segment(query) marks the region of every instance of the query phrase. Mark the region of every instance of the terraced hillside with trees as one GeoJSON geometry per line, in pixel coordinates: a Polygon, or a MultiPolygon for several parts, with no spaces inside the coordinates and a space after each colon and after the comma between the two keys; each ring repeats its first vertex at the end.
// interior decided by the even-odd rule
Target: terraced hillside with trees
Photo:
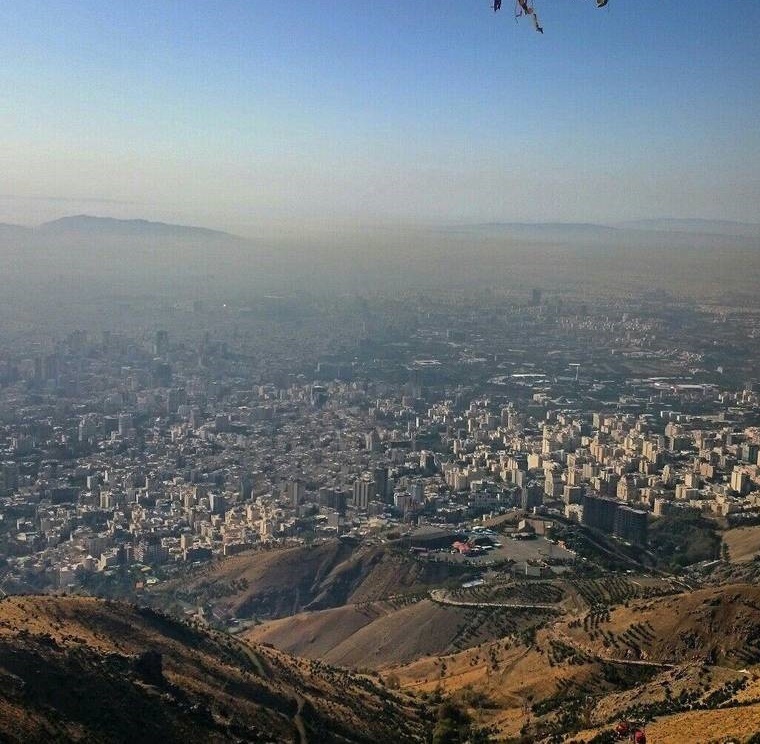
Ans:
{"type": "Polygon", "coordinates": [[[697,721],[743,740],[755,733],[760,701],[760,659],[757,642],[760,625],[760,590],[757,586],[735,585],[644,599],[626,600],[620,604],[560,617],[529,636],[486,643],[455,654],[429,657],[384,671],[402,687],[428,700],[446,696],[466,708],[480,725],[490,727],[498,741],[607,741],[619,719],[643,720],[662,733],[649,741],[681,743],[677,735],[679,715],[689,727],[697,721]],[[729,709],[735,713],[732,725],[726,713],[729,709]]]}

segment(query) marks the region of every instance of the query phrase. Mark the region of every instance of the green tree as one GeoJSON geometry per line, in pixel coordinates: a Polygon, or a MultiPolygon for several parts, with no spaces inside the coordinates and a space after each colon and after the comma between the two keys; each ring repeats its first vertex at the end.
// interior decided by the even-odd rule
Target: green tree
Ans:
{"type": "Polygon", "coordinates": [[[433,733],[433,744],[465,744],[470,741],[471,727],[471,719],[466,712],[450,701],[445,701],[439,707],[437,713],[437,721],[433,733]]]}

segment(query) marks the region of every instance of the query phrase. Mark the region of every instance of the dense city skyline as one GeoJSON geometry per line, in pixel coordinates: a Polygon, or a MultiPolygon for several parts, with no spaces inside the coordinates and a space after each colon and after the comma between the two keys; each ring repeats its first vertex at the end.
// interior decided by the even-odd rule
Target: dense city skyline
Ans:
{"type": "Polygon", "coordinates": [[[758,0],[450,0],[273,2],[269,0],[7,0],[0,7],[0,446],[0,741],[414,744],[680,744],[685,741],[760,744],[760,58],[758,0]]]}

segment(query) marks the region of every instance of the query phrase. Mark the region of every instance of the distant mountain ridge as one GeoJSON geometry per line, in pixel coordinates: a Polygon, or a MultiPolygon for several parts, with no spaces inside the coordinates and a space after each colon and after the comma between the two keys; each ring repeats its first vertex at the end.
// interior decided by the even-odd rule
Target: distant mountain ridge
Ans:
{"type": "Polygon", "coordinates": [[[565,234],[570,233],[589,232],[609,234],[619,232],[616,227],[594,223],[568,222],[489,222],[485,223],[462,224],[448,228],[454,231],[469,231],[473,230],[486,231],[495,231],[515,233],[560,233],[565,234]]]}
{"type": "Polygon", "coordinates": [[[0,237],[20,237],[32,234],[32,229],[20,225],[5,223],[0,223],[0,237]]]}
{"type": "MultiPolygon", "coordinates": [[[[32,230],[10,225],[0,230],[0,255],[6,276],[12,274],[24,285],[53,281],[58,288],[92,280],[102,287],[111,283],[122,289],[128,286],[164,291],[169,285],[189,289],[213,284],[217,289],[292,289],[297,283],[312,288],[343,288],[381,281],[390,286],[469,282],[546,283],[540,264],[551,270],[563,269],[551,282],[589,281],[592,272],[599,287],[626,275],[626,281],[650,285],[654,272],[662,282],[677,262],[681,273],[687,270],[695,277],[714,276],[710,292],[720,286],[719,276],[738,291],[756,294],[751,271],[731,272],[730,263],[760,264],[760,235],[716,235],[703,232],[711,226],[700,223],[701,232],[689,232],[678,222],[673,229],[646,229],[585,223],[504,223],[424,225],[380,231],[368,227],[315,235],[288,230],[287,234],[248,238],[206,228],[147,221],[76,215],[48,222],[32,230]],[[648,268],[644,277],[641,257],[645,255],[648,268]]],[[[752,230],[724,225],[723,232],[752,230]]]]}
{"type": "Polygon", "coordinates": [[[760,237],[760,223],[751,223],[723,220],[664,218],[623,222],[617,225],[618,228],[625,229],[653,231],[679,232],[746,237],[760,237]]]}
{"type": "Polygon", "coordinates": [[[568,230],[581,230],[588,229],[608,231],[615,231],[619,229],[613,226],[596,223],[582,222],[490,222],[473,225],[474,227],[500,229],[527,229],[568,230]]]}
{"type": "Polygon", "coordinates": [[[453,226],[450,230],[456,232],[476,231],[486,233],[499,233],[521,238],[536,239],[596,239],[621,237],[632,232],[639,233],[678,233],[747,238],[760,238],[760,223],[748,223],[722,220],[659,218],[608,224],[577,222],[495,222],[453,226]]]}
{"type": "Polygon", "coordinates": [[[92,235],[102,235],[126,237],[213,238],[236,239],[232,234],[207,228],[149,221],[144,219],[120,219],[87,215],[68,216],[44,223],[36,228],[34,232],[52,235],[62,235],[74,233],[92,235]]]}
{"type": "MultiPolygon", "coordinates": [[[[442,228],[447,232],[454,233],[476,232],[490,234],[496,233],[529,239],[598,239],[619,237],[631,232],[679,233],[748,238],[760,238],[760,223],[692,218],[654,218],[607,224],[587,222],[493,222],[451,225],[442,228]]],[[[176,238],[211,238],[245,240],[239,236],[215,229],[140,219],[122,219],[81,214],[62,217],[31,228],[16,224],[0,223],[0,237],[20,237],[33,235],[62,236],[74,234],[97,236],[176,238]]]]}

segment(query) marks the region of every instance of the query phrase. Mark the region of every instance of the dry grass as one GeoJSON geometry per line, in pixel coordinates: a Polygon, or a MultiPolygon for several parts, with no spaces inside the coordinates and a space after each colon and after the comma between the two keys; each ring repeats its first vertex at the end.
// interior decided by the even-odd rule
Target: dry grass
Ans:
{"type": "Polygon", "coordinates": [[[391,665],[405,664],[425,656],[447,654],[518,632],[526,626],[540,622],[541,615],[531,610],[512,610],[507,613],[498,608],[465,608],[438,604],[426,599],[406,604],[397,601],[368,603],[297,615],[290,618],[269,622],[253,628],[243,635],[252,641],[269,643],[289,653],[310,658],[319,658],[329,663],[352,668],[382,669],[391,665]]]}
{"type": "Polygon", "coordinates": [[[582,622],[567,620],[556,625],[558,632],[596,654],[615,658],[634,660],[638,659],[671,663],[705,660],[740,667],[760,661],[760,587],[745,584],[702,589],[683,594],[647,600],[636,600],[605,613],[586,613],[582,622]]]}
{"type": "MultiPolygon", "coordinates": [[[[452,655],[426,658],[392,670],[399,679],[403,688],[418,693],[432,693],[439,690],[457,699],[465,700],[468,693],[476,690],[489,704],[470,711],[480,724],[495,727],[500,737],[511,737],[519,735],[521,727],[534,719],[526,713],[526,705],[551,697],[564,685],[580,686],[592,683],[599,669],[593,664],[579,666],[551,665],[545,651],[500,641],[490,643],[452,655]]],[[[539,633],[538,646],[543,639],[539,633]]]]}
{"type": "Polygon", "coordinates": [[[728,545],[729,553],[729,558],[732,563],[737,563],[748,562],[760,554],[760,525],[756,526],[740,527],[728,530],[723,533],[723,540],[728,545]]]}
{"type": "Polygon", "coordinates": [[[417,707],[408,698],[385,689],[369,679],[306,660],[296,659],[270,648],[255,647],[221,633],[183,625],[151,611],[94,599],[43,597],[16,597],[0,601],[0,741],[77,740],[112,741],[117,734],[134,740],[189,741],[221,741],[230,739],[292,741],[299,699],[304,703],[303,721],[315,740],[374,741],[390,737],[414,742],[424,735],[417,707]],[[162,654],[163,678],[158,682],[145,678],[135,660],[148,649],[162,654]]]}
{"type": "MultiPolygon", "coordinates": [[[[722,744],[729,741],[743,741],[760,731],[760,704],[743,707],[703,711],[691,711],[663,717],[647,725],[645,729],[648,741],[654,744],[722,744]]],[[[580,742],[587,741],[604,729],[595,728],[582,731],[567,738],[566,741],[580,742]]]]}
{"type": "Polygon", "coordinates": [[[562,618],[537,633],[531,648],[503,639],[452,655],[426,658],[393,669],[405,689],[429,694],[438,690],[462,700],[475,699],[488,702],[470,711],[480,723],[495,726],[500,738],[517,737],[524,726],[536,740],[558,723],[562,713],[574,707],[577,726],[611,727],[622,713],[645,709],[660,720],[652,725],[650,741],[717,741],[724,732],[744,735],[754,730],[755,702],[760,696],[760,665],[745,671],[756,633],[760,631],[760,586],[734,585],[645,600],[634,600],[603,615],[590,632],[583,627],[585,612],[573,618],[562,618]],[[704,720],[710,738],[679,739],[676,718],[693,714],[694,732],[704,720]],[[722,710],[714,717],[687,710],[691,706],[715,706],[730,704],[737,713],[735,724],[722,710]],[[674,662],[674,668],[645,667],[627,663],[637,656],[674,662]]]}
{"type": "Polygon", "coordinates": [[[151,592],[160,603],[163,597],[170,602],[175,595],[194,605],[207,604],[222,616],[245,618],[282,618],[307,610],[317,610],[361,602],[376,601],[395,595],[421,591],[446,579],[450,570],[447,565],[421,562],[382,546],[358,546],[347,541],[331,540],[312,546],[253,551],[215,563],[189,578],[167,582],[151,592]]]}

